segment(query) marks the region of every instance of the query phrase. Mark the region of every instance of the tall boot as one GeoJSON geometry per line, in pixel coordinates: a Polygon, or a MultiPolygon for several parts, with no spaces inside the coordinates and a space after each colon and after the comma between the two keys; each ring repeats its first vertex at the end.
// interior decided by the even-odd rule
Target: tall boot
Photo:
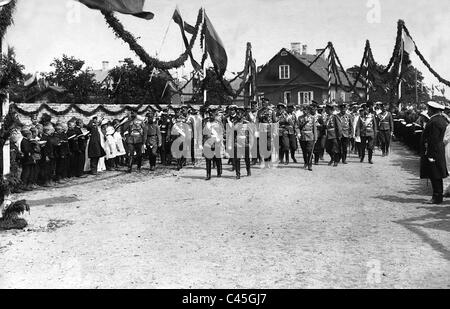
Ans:
{"type": "Polygon", "coordinates": [[[315,153],[314,156],[314,164],[317,165],[319,164],[320,155],[317,153],[315,153]]]}
{"type": "Polygon", "coordinates": [[[340,157],[340,154],[335,154],[334,156],[335,158],[334,163],[334,167],[337,167],[339,163],[341,155],[340,157]]]}
{"type": "Polygon", "coordinates": [[[373,150],[368,150],[368,156],[369,164],[373,164],[372,158],[373,156],[373,150]]]}
{"type": "Polygon", "coordinates": [[[205,180],[207,181],[211,179],[211,177],[212,163],[210,159],[207,159],[206,162],[206,173],[207,175],[205,180]]]}
{"type": "Polygon", "coordinates": [[[297,162],[296,158],[295,157],[295,150],[291,149],[291,156],[292,162],[296,164],[297,162]]]}
{"type": "Polygon", "coordinates": [[[250,159],[245,159],[246,166],[247,176],[250,177],[251,175],[251,170],[250,159]]]}
{"type": "Polygon", "coordinates": [[[236,172],[236,179],[240,179],[241,174],[240,171],[240,159],[235,159],[234,163],[236,172]]]}
{"type": "Polygon", "coordinates": [[[217,176],[219,179],[222,175],[222,159],[216,159],[217,161],[216,166],[217,164],[217,176]]]}

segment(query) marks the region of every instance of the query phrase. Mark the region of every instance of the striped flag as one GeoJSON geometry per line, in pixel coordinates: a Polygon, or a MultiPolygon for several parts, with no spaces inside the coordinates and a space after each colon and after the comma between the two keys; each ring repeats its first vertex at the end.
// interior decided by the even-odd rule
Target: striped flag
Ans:
{"type": "MultiPolygon", "coordinates": [[[[178,24],[180,28],[182,35],[183,41],[185,45],[186,49],[189,49],[189,43],[185,33],[185,31],[189,33],[186,27],[187,25],[183,20],[180,12],[178,6],[177,6],[173,15],[173,18],[174,22],[178,24]]],[[[192,67],[193,65],[194,70],[200,70],[201,66],[194,59],[191,51],[189,51],[189,56],[191,61],[192,67]]],[[[190,26],[188,25],[188,27],[192,27],[190,26]]],[[[195,28],[194,31],[195,33],[195,28]]]]}
{"type": "Polygon", "coordinates": [[[154,15],[153,13],[144,11],[143,9],[145,0],[77,0],[80,2],[90,8],[110,12],[117,12],[130,15],[148,20],[153,19],[154,15]]]}
{"type": "Polygon", "coordinates": [[[10,3],[12,0],[0,0],[0,7],[1,7],[10,3]]]}
{"type": "Polygon", "coordinates": [[[217,33],[206,13],[204,13],[205,25],[204,23],[205,31],[205,41],[206,49],[210,57],[219,76],[223,76],[226,70],[228,61],[227,54],[223,43],[221,39],[217,33]]]}

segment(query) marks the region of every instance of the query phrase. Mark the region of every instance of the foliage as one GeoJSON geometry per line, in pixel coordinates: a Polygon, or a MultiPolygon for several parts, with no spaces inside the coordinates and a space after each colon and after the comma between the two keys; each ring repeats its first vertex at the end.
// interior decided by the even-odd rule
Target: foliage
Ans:
{"type": "Polygon", "coordinates": [[[203,102],[203,91],[207,89],[207,100],[209,104],[216,105],[226,105],[231,104],[232,100],[231,96],[228,94],[233,93],[233,91],[228,81],[220,79],[214,68],[208,68],[206,72],[207,74],[200,87],[201,91],[195,94],[192,99],[193,103],[203,102]]]}

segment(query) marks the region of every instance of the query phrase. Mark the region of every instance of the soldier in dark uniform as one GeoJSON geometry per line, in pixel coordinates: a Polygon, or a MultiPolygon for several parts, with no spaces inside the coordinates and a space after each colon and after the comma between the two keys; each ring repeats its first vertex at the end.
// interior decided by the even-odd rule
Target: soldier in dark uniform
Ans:
{"type": "Polygon", "coordinates": [[[318,138],[317,125],[316,116],[315,118],[316,111],[313,105],[307,106],[307,111],[304,115],[299,117],[298,121],[299,129],[299,135],[300,143],[303,155],[304,163],[304,169],[308,168],[309,171],[312,171],[312,158],[314,147],[318,138]]]}
{"type": "Polygon", "coordinates": [[[131,112],[129,120],[124,126],[123,130],[126,132],[126,140],[128,155],[129,162],[128,163],[128,173],[132,173],[132,167],[135,160],[136,162],[138,171],[140,171],[142,166],[142,156],[144,137],[144,124],[142,120],[138,119],[136,112],[131,112]]]}
{"type": "Polygon", "coordinates": [[[339,106],[340,110],[340,113],[336,115],[337,118],[340,122],[342,130],[342,136],[340,140],[340,156],[343,164],[347,164],[347,155],[348,149],[350,142],[350,140],[353,136],[353,126],[352,119],[351,115],[347,113],[347,107],[345,103],[341,103],[339,106]]]}
{"type": "Polygon", "coordinates": [[[364,162],[365,156],[365,151],[367,147],[368,153],[368,158],[369,164],[373,164],[372,157],[373,159],[373,154],[375,143],[375,139],[377,135],[377,123],[375,117],[373,113],[369,112],[369,108],[367,104],[363,104],[362,108],[363,108],[362,114],[358,121],[358,123],[356,126],[356,136],[361,138],[361,154],[360,163],[364,162]]]}
{"type": "Polygon", "coordinates": [[[170,164],[169,160],[170,156],[170,132],[172,124],[171,118],[170,118],[168,114],[168,110],[164,110],[158,123],[160,128],[161,136],[161,144],[160,151],[161,163],[164,165],[168,165],[170,164]]]}
{"type": "Polygon", "coordinates": [[[205,114],[205,118],[203,132],[203,151],[206,161],[206,174],[207,172],[206,180],[211,180],[212,164],[214,160],[217,170],[217,176],[219,179],[222,175],[222,161],[223,133],[224,135],[223,125],[217,119],[217,112],[214,108],[209,108],[205,114]]]}
{"type": "Polygon", "coordinates": [[[430,179],[433,190],[433,197],[429,204],[441,204],[443,201],[443,179],[447,178],[449,174],[448,173],[445,152],[444,137],[448,124],[448,120],[442,115],[442,111],[445,110],[445,106],[435,102],[428,102],[428,114],[430,118],[421,136],[421,143],[420,179],[430,179]]]}
{"type": "Polygon", "coordinates": [[[394,129],[394,123],[392,115],[386,108],[385,104],[381,103],[380,105],[381,109],[381,113],[377,117],[378,122],[378,126],[379,132],[378,132],[381,150],[382,150],[382,156],[388,156],[390,147],[391,137],[393,133],[394,129]]]}
{"type": "Polygon", "coordinates": [[[313,101],[313,104],[317,107],[317,111],[315,116],[316,120],[317,132],[318,133],[317,137],[317,141],[314,148],[314,164],[317,165],[319,164],[319,160],[323,158],[325,149],[326,139],[326,127],[325,123],[326,115],[323,110],[325,106],[323,105],[319,105],[317,102],[313,101]]]}
{"type": "Polygon", "coordinates": [[[154,117],[154,113],[151,112],[146,115],[147,119],[147,122],[144,128],[144,139],[143,143],[145,146],[149,159],[150,167],[150,171],[154,171],[156,167],[157,153],[157,149],[162,147],[162,137],[159,126],[155,122],[154,117]]]}
{"type": "Polygon", "coordinates": [[[278,107],[278,111],[276,116],[279,124],[279,147],[280,145],[279,153],[280,163],[282,164],[289,165],[289,129],[288,114],[286,111],[286,105],[283,103],[279,103],[277,107],[278,107]]]}
{"type": "Polygon", "coordinates": [[[336,104],[332,103],[327,105],[326,108],[327,117],[325,122],[326,132],[326,150],[330,157],[330,161],[328,164],[329,166],[334,165],[334,168],[338,166],[340,155],[340,140],[342,136],[342,129],[341,124],[337,116],[333,114],[336,104]]]}
{"type": "Polygon", "coordinates": [[[298,128],[298,120],[295,114],[294,104],[290,104],[287,108],[287,115],[288,113],[287,120],[288,123],[287,128],[288,132],[289,144],[290,155],[293,163],[297,163],[297,161],[295,157],[295,153],[298,149],[297,140],[296,128],[298,128]]]}
{"type": "Polygon", "coordinates": [[[261,157],[261,150],[262,144],[261,146],[260,140],[263,135],[267,135],[265,137],[267,141],[267,151],[272,152],[272,127],[276,121],[276,115],[274,111],[270,109],[268,105],[269,101],[267,99],[263,99],[262,104],[263,104],[262,108],[258,111],[257,116],[257,121],[259,132],[259,137],[257,143],[258,151],[257,155],[261,162],[264,162],[264,166],[271,161],[271,156],[264,158],[261,157]]]}

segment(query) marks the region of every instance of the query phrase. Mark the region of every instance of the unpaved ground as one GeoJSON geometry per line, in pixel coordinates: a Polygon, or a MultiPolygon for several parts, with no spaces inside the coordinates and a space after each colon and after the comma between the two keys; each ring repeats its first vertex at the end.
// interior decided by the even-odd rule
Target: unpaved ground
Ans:
{"type": "Polygon", "coordinates": [[[253,288],[450,288],[450,201],[439,207],[426,206],[422,203],[429,198],[431,188],[417,178],[418,158],[398,145],[394,145],[394,153],[388,158],[375,157],[375,165],[361,164],[353,157],[349,165],[336,168],[321,165],[312,173],[300,169],[300,164],[271,170],[256,168],[253,176],[236,181],[227,167],[224,178],[205,182],[203,169],[188,168],[180,172],[171,171],[155,177],[148,176],[146,171],[139,175],[107,174],[98,179],[89,178],[63,188],[34,192],[24,195],[32,203],[31,215],[25,217],[31,225],[27,231],[0,232],[0,288],[253,288]]]}

